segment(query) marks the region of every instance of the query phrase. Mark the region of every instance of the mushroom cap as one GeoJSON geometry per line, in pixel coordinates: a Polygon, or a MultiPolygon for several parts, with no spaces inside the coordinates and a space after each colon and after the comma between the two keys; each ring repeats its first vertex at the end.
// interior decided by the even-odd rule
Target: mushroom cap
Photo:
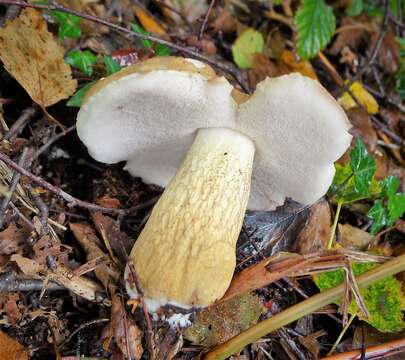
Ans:
{"type": "Polygon", "coordinates": [[[283,203],[286,196],[305,204],[311,204],[324,195],[331,183],[334,175],[334,161],[339,158],[350,144],[351,136],[348,132],[351,126],[344,112],[332,96],[316,81],[298,74],[292,74],[264,80],[250,98],[235,91],[224,77],[217,77],[210,67],[196,60],[171,57],[165,58],[159,57],[124,69],[119,72],[100,81],[90,90],[78,115],[77,126],[78,135],[96,160],[107,163],[127,161],[126,169],[134,176],[142,177],[145,182],[165,187],[175,174],[192,143],[197,129],[209,127],[227,127],[241,132],[254,141],[256,149],[252,178],[251,193],[248,210],[270,210],[283,203]]]}

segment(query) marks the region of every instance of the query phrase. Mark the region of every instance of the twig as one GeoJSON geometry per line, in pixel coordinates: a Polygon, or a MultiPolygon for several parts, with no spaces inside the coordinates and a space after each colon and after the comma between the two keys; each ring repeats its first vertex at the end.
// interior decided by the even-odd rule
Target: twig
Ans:
{"type": "MultiPolygon", "coordinates": [[[[0,292],[15,292],[22,291],[20,292],[37,291],[42,291],[44,284],[43,280],[22,278],[17,277],[10,272],[8,272],[0,275],[0,292]]],[[[65,290],[65,288],[54,282],[49,282],[47,285],[47,291],[65,290]]]]}
{"type": "Polygon", "coordinates": [[[64,346],[65,345],[70,342],[73,337],[82,330],[87,327],[92,325],[110,321],[110,319],[106,318],[100,318],[102,319],[97,319],[86,322],[82,324],[67,337],[62,343],[58,345],[58,349],[61,350],[64,346]]]}
{"type": "Polygon", "coordinates": [[[11,140],[19,135],[23,130],[27,124],[30,119],[35,115],[37,111],[37,107],[35,106],[31,106],[23,111],[19,118],[17,119],[11,127],[9,131],[5,134],[4,139],[7,140],[11,140]]]}
{"type": "Polygon", "coordinates": [[[109,208],[100,206],[95,204],[91,203],[78,199],[67,193],[61,189],[49,183],[41,178],[36,176],[23,168],[13,161],[7,156],[0,152],[0,160],[7,164],[7,165],[26,177],[30,180],[38,184],[42,187],[46,189],[68,202],[70,207],[78,206],[93,211],[99,211],[112,214],[125,214],[127,210],[121,209],[109,208]]]}
{"type": "Polygon", "coordinates": [[[168,46],[170,48],[202,60],[211,65],[231,75],[238,82],[245,92],[250,93],[249,87],[242,77],[238,70],[199,53],[186,47],[179,45],[155,36],[138,33],[126,28],[108,21],[96,16],[74,10],[55,3],[47,4],[48,5],[28,3],[23,1],[13,0],[0,0],[0,4],[7,5],[15,5],[23,7],[28,7],[52,11],[55,10],[74,15],[87,20],[104,25],[119,32],[138,38],[148,40],[168,46]]]}
{"type": "MultiPolygon", "coordinates": [[[[18,184],[21,177],[21,173],[16,170],[13,175],[11,181],[10,186],[8,191],[4,196],[3,200],[0,206],[0,228],[2,228],[4,224],[5,217],[4,215],[7,209],[13,195],[16,189],[18,184]]],[[[19,166],[23,169],[26,165],[27,162],[28,148],[24,148],[19,161],[18,166],[19,166]]]]}
{"type": "Polygon", "coordinates": [[[405,348],[405,338],[393,341],[369,347],[365,349],[364,353],[363,355],[361,349],[337,354],[323,358],[322,360],[360,360],[362,359],[373,360],[385,358],[390,355],[399,354],[404,352],[405,348]]]}
{"type": "Polygon", "coordinates": [[[65,130],[65,131],[58,134],[52,137],[46,144],[42,145],[34,155],[33,158],[33,160],[37,159],[38,157],[48,150],[50,146],[54,144],[55,142],[76,129],[76,125],[73,125],[65,130]]]}
{"type": "Polygon", "coordinates": [[[20,218],[23,221],[32,229],[35,229],[35,227],[33,223],[24,215],[20,212],[20,210],[16,207],[12,201],[10,201],[9,205],[20,218]]]}
{"type": "Polygon", "coordinates": [[[328,353],[328,355],[332,355],[339,344],[344,335],[348,329],[355,318],[357,316],[354,314],[352,314],[349,320],[343,328],[335,342],[332,347],[328,353]]]}
{"type": "Polygon", "coordinates": [[[206,28],[209,17],[215,3],[215,0],[211,0],[210,4],[207,10],[203,21],[200,28],[198,39],[201,40],[203,37],[204,32],[206,28]]]}
{"type": "Polygon", "coordinates": [[[388,0],[384,0],[384,14],[382,27],[381,29],[375,45],[368,60],[359,70],[353,77],[349,85],[349,88],[352,83],[360,78],[373,64],[376,58],[381,46],[385,36],[387,29],[388,22],[389,18],[388,16],[389,10],[389,2],[388,0]]]}

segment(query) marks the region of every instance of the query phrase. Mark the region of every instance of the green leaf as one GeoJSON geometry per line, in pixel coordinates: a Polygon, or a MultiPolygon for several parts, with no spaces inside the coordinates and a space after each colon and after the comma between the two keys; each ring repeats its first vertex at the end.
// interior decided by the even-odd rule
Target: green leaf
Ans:
{"type": "Polygon", "coordinates": [[[67,63],[76,68],[77,68],[87,76],[91,76],[93,72],[92,66],[96,63],[97,59],[96,55],[91,52],[92,51],[87,50],[83,51],[77,50],[72,50],[67,54],[66,61],[67,63]]]}
{"type": "Polygon", "coordinates": [[[381,199],[377,199],[374,203],[373,207],[368,211],[367,215],[372,221],[373,219],[373,223],[370,230],[371,234],[376,234],[388,224],[389,222],[387,209],[385,208],[381,199]]]}
{"type": "Polygon", "coordinates": [[[363,11],[363,0],[353,0],[349,8],[347,8],[346,13],[348,16],[352,16],[352,17],[360,15],[363,11]]]}
{"type": "MultiPolygon", "coordinates": [[[[149,33],[139,25],[135,23],[130,23],[131,29],[135,32],[144,35],[149,35],[149,33]]],[[[140,39],[140,41],[142,45],[145,49],[149,49],[152,48],[153,44],[154,43],[150,40],[146,39],[140,39]]]]}
{"type": "MultiPolygon", "coordinates": [[[[396,332],[402,330],[405,326],[402,310],[405,305],[405,298],[402,289],[402,283],[392,276],[391,276],[374,283],[366,288],[360,290],[361,295],[370,314],[370,318],[364,320],[377,329],[382,332],[396,332]]],[[[335,271],[325,272],[315,275],[314,280],[321,292],[343,283],[344,279],[344,270],[337,270],[335,271]]],[[[372,263],[354,263],[352,266],[355,277],[373,268],[378,265],[372,263]]],[[[359,309],[354,299],[349,306],[348,310],[350,314],[359,315],[359,309]]]]}
{"type": "Polygon", "coordinates": [[[388,208],[389,226],[393,225],[395,221],[399,219],[404,214],[405,210],[405,194],[403,193],[397,193],[389,197],[388,202],[388,208]]]}
{"type": "Polygon", "coordinates": [[[382,195],[388,198],[392,197],[396,192],[398,189],[400,185],[400,181],[397,177],[393,176],[388,176],[388,177],[381,181],[380,183],[382,191],[382,195]]]}
{"type": "Polygon", "coordinates": [[[251,68],[254,54],[263,52],[264,46],[264,40],[262,34],[252,28],[250,28],[241,33],[232,46],[233,61],[242,69],[246,69],[251,68]]]}
{"type": "Polygon", "coordinates": [[[58,35],[61,40],[68,38],[80,38],[81,34],[81,30],[79,26],[81,19],[80,17],[74,15],[59,11],[51,11],[50,13],[53,18],[59,25],[58,35]]]}
{"type": "Polygon", "coordinates": [[[379,183],[373,178],[369,189],[369,193],[365,194],[363,193],[359,193],[355,187],[355,181],[352,169],[348,163],[344,164],[346,165],[335,164],[336,173],[331,186],[330,190],[330,196],[333,196],[338,202],[342,202],[342,204],[352,203],[360,200],[365,199],[371,196],[376,195],[381,192],[381,188],[379,183]]]}
{"type": "Polygon", "coordinates": [[[336,23],[332,8],[325,4],[324,0],[302,0],[302,5],[295,17],[295,21],[298,32],[297,50],[301,58],[306,59],[314,57],[322,50],[324,49],[331,39],[335,29],[336,23]]]}
{"type": "Polygon", "coordinates": [[[105,64],[106,68],[107,75],[110,75],[114,73],[119,71],[121,68],[119,64],[115,61],[111,55],[104,55],[103,59],[105,64]]]}
{"type": "Polygon", "coordinates": [[[90,82],[85,85],[80,89],[70,98],[66,104],[67,106],[72,107],[80,107],[87,92],[96,82],[97,81],[94,81],[90,82]]]}
{"type": "Polygon", "coordinates": [[[362,142],[360,138],[356,138],[355,147],[350,153],[350,166],[353,172],[354,176],[355,188],[358,193],[366,195],[370,194],[370,191],[369,191],[372,179],[376,170],[376,164],[374,158],[370,155],[368,153],[363,142],[362,142]]]}
{"type": "Polygon", "coordinates": [[[155,52],[156,56],[169,56],[171,55],[171,51],[169,47],[163,44],[157,43],[155,48],[155,52]]]}

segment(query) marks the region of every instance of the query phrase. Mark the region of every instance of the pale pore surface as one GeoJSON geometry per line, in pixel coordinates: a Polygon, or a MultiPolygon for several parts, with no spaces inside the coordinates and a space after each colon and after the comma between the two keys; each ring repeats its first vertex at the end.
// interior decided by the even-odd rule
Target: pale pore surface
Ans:
{"type": "Polygon", "coordinates": [[[133,248],[130,257],[136,269],[136,273],[146,297],[155,306],[170,303],[184,307],[197,306],[206,306],[223,296],[229,285],[235,268],[235,246],[242,223],[250,190],[250,180],[254,151],[254,146],[251,141],[241,134],[228,129],[214,128],[199,130],[196,139],[176,175],[166,188],[160,199],[153,209],[151,216],[133,248]]]}
{"type": "MultiPolygon", "coordinates": [[[[170,153],[173,144],[182,148],[190,144],[190,138],[198,128],[217,126],[234,127],[236,116],[236,105],[230,95],[233,87],[223,78],[208,80],[198,73],[192,73],[170,70],[160,70],[148,73],[135,73],[111,82],[90,97],[82,107],[78,116],[77,127],[78,135],[88,148],[89,152],[96,160],[107,163],[113,163],[130,159],[137,153],[149,153],[153,156],[154,149],[158,148],[162,157],[170,153]]],[[[179,158],[173,159],[173,154],[169,155],[176,165],[180,164],[185,154],[178,154],[179,158]]],[[[132,163],[135,168],[139,166],[135,157],[132,163]]],[[[146,171],[155,165],[149,164],[146,171]]]]}
{"type": "Polygon", "coordinates": [[[341,156],[350,144],[351,136],[348,132],[351,126],[344,112],[332,97],[318,82],[298,74],[292,74],[276,78],[268,78],[259,84],[255,92],[248,101],[241,104],[239,108],[237,129],[255,141],[256,153],[252,177],[252,190],[248,208],[254,210],[270,210],[283,203],[286,196],[304,204],[312,204],[325,194],[332,181],[335,171],[333,162],[341,156]]]}

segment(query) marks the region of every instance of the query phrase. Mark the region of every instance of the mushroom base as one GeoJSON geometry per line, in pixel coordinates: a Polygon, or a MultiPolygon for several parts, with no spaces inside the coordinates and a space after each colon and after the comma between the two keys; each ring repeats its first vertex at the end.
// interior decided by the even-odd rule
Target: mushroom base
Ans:
{"type": "MultiPolygon", "coordinates": [[[[252,166],[254,155],[254,144],[250,139],[236,131],[224,128],[205,128],[198,131],[195,139],[182,164],[155,206],[148,221],[131,251],[130,260],[133,265],[149,311],[154,311],[161,306],[169,304],[186,308],[207,306],[221,298],[227,289],[232,278],[236,262],[235,247],[241,228],[249,196],[252,166]]],[[[125,275],[127,291],[131,297],[139,297],[130,275],[130,268],[127,264],[125,275]]]]}

